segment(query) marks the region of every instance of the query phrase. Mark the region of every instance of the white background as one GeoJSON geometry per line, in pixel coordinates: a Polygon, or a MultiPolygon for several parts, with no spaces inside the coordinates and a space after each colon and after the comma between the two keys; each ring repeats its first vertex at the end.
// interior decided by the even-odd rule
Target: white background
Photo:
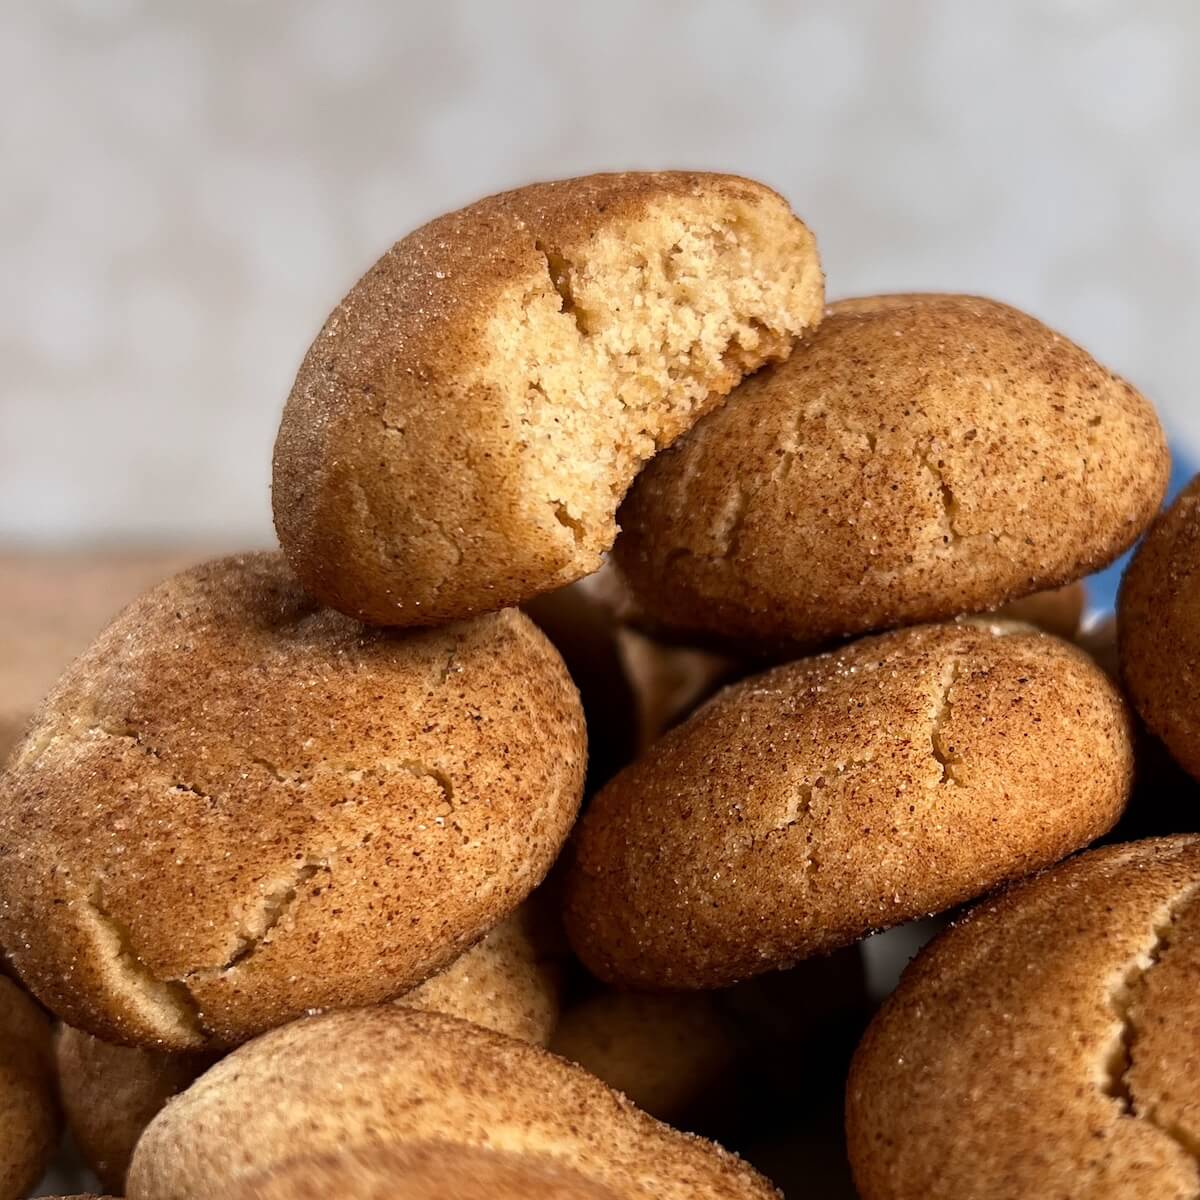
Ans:
{"type": "Polygon", "coordinates": [[[75,540],[97,536],[202,536],[225,544],[269,537],[268,460],[277,414],[305,346],[341,292],[390,241],[433,214],[519,182],[604,168],[686,166],[730,169],[762,178],[783,190],[819,234],[833,296],[880,289],[949,288],[983,292],[1026,306],[1126,373],[1155,400],[1178,437],[1200,452],[1200,408],[1194,400],[1194,338],[1200,322],[1200,5],[1067,0],[987,4],[964,0],[880,0],[852,3],[562,3],[226,0],[41,0],[1,6],[0,62],[0,538],[75,540]]]}

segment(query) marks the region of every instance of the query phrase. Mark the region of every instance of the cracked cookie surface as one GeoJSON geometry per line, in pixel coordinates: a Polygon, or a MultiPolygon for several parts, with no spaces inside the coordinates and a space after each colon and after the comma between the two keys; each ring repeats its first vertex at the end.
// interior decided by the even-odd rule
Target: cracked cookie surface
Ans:
{"type": "Polygon", "coordinates": [[[616,536],[615,510],[640,466],[714,406],[751,370],[789,355],[795,337],[822,318],[823,282],[814,239],[777,193],[749,179],[695,172],[633,172],[541,183],[491,197],[437,219],[401,240],[359,281],[330,317],[302,363],[282,418],[274,456],[273,505],[281,545],[308,589],[336,608],[368,621],[395,626],[429,625],[527,600],[593,573],[616,536]]]}
{"type": "Polygon", "coordinates": [[[1099,1200],[1193,1200],[1200,1195],[1200,990],[1200,837],[1180,836],[1112,846],[1089,852],[980,905],[920,954],[871,1026],[854,1060],[846,1101],[849,1150],[863,1200],[1007,1200],[1030,1196],[1099,1200]]]}
{"type": "Polygon", "coordinates": [[[229,1046],[313,1008],[369,1003],[407,992],[458,957],[540,883],[572,824],[582,787],[584,732],[577,694],[556,652],[525,616],[511,610],[433,631],[407,634],[365,627],[304,597],[281,555],[221,559],[174,578],[135,602],[64,676],[0,779],[0,938],[39,997],[68,1022],[110,1041],[178,1050],[229,1046]]]}
{"type": "Polygon", "coordinates": [[[996,608],[1016,598],[1074,581],[1118,556],[1150,522],[1167,487],[1168,457],[1163,434],[1152,408],[1136,391],[1066,339],[1016,309],[982,298],[935,294],[873,297],[831,304],[820,327],[805,338],[787,361],[753,375],[639,476],[617,515],[622,528],[614,556],[650,629],[749,652],[812,649],[847,636],[996,608]]]}
{"type": "Polygon", "coordinates": [[[602,789],[580,821],[568,883],[567,928],[575,949],[594,973],[620,985],[670,988],[720,987],[857,940],[872,931],[953,906],[1064,857],[1109,830],[1124,807],[1132,780],[1129,714],[1109,680],[1081,650],[1026,626],[981,620],[919,627],[862,640],[841,650],[780,666],[726,688],[602,789]]]}

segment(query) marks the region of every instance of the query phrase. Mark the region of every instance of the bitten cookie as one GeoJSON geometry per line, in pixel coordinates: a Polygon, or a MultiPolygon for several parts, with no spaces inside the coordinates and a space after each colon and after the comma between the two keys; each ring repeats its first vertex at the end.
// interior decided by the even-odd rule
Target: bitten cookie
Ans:
{"type": "Polygon", "coordinates": [[[1178,837],[1107,847],[1082,856],[981,905],[922,952],[875,1020],[856,1054],[848,1088],[847,1125],[851,1159],[862,1200],[1023,1200],[1027,1197],[1069,1197],[1076,1200],[1188,1200],[1200,1193],[1196,1146],[1200,1140],[1200,900],[1200,838],[1178,837]]]}
{"type": "Polygon", "coordinates": [[[387,1200],[634,1200],[651,1200],[651,1194],[638,1186],[616,1192],[543,1155],[494,1149],[479,1149],[443,1142],[430,1142],[404,1147],[378,1145],[355,1148],[335,1154],[292,1161],[234,1189],[228,1200],[387,1200]]]}
{"type": "Polygon", "coordinates": [[[521,187],[437,219],[396,243],[332,313],[304,360],[283,414],[274,456],[273,510],[280,542],[305,586],[323,601],[365,621],[394,626],[430,625],[520,602],[594,572],[616,536],[615,509],[642,463],[677,437],[750,371],[789,354],[794,338],[822,316],[823,282],[813,237],[779,195],[760,184],[733,176],[668,172],[600,175],[521,187]]]}
{"type": "Polygon", "coordinates": [[[568,885],[566,924],[573,946],[591,971],[613,983],[651,988],[707,988],[728,984],[858,940],[869,932],[949,907],[1059,859],[1110,829],[1127,801],[1132,769],[1130,721],[1108,677],[1078,648],[1024,626],[966,622],[896,631],[751,677],[723,690],[599,792],[579,824],[568,885]]]}
{"type": "Polygon", "coordinates": [[[615,557],[647,619],[662,632],[756,650],[812,648],[850,635],[992,609],[1014,598],[1073,581],[1117,557],[1150,522],[1164,495],[1170,465],[1162,430],[1149,403],[1082,350],[1029,316],[993,301],[954,295],[876,297],[833,304],[822,324],[784,364],[758,373],[641,474],[621,508],[615,557]]]}
{"type": "Polygon", "coordinates": [[[171,579],[128,608],[61,680],[0,782],[0,938],[34,992],[65,1021],[110,1041],[175,1050],[215,1048],[236,1043],[315,1008],[367,1004],[404,993],[458,956],[522,900],[546,873],[575,819],[586,752],[578,696],[556,652],[526,617],[512,610],[426,633],[403,635],[366,628],[306,598],[278,554],[219,560],[171,579]]]}
{"type": "Polygon", "coordinates": [[[15,1200],[28,1194],[45,1172],[58,1140],[60,1121],[54,1091],[50,1023],[44,1015],[18,985],[0,975],[0,1200],[15,1200]]]}
{"type": "Polygon", "coordinates": [[[537,1048],[452,1018],[389,1005],[322,1015],[275,1030],[230,1055],[162,1111],[139,1142],[129,1177],[129,1200],[222,1200],[234,1185],[294,1158],[298,1142],[316,1156],[353,1145],[383,1142],[399,1146],[438,1140],[471,1150],[493,1147],[544,1156],[623,1196],[640,1187],[661,1200],[767,1200],[777,1194],[757,1173],[714,1145],[664,1127],[579,1068],[537,1048]]]}
{"type": "Polygon", "coordinates": [[[1161,739],[1178,762],[1195,778],[1200,779],[1200,544],[1200,477],[1196,478],[1157,521],[1136,554],[1123,579],[1118,605],[1118,642],[1121,673],[1132,701],[1149,730],[1161,739]]]}

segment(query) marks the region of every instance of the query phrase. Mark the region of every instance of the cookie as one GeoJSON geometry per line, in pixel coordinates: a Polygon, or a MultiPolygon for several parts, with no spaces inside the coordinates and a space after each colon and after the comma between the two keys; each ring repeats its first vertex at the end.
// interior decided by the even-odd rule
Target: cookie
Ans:
{"type": "Polygon", "coordinates": [[[487,1147],[543,1155],[624,1197],[638,1187],[661,1200],[768,1198],[777,1194],[758,1174],[718,1147],[664,1127],[579,1068],[537,1048],[453,1018],[388,1005],[326,1014],[275,1030],[230,1055],[162,1111],[139,1142],[129,1177],[129,1200],[200,1200],[227,1196],[234,1185],[289,1161],[301,1140],[306,1154],[326,1154],[346,1146],[383,1142],[401,1146],[438,1139],[471,1151],[487,1147]]]}
{"type": "Polygon", "coordinates": [[[16,1200],[28,1194],[45,1172],[58,1141],[60,1121],[54,1090],[49,1021],[31,1000],[13,981],[0,975],[0,1200],[16,1200]]]}
{"type": "MultiPolygon", "coordinates": [[[[70,1131],[83,1158],[107,1188],[123,1193],[130,1158],[143,1131],[171,1097],[186,1088],[218,1059],[206,1054],[177,1054],[113,1045],[64,1025],[56,1038],[58,1086],[70,1131]]],[[[403,1006],[448,1014],[542,1046],[548,1042],[558,1020],[562,953],[535,896],[443,971],[396,1001],[403,1006]]]]}
{"type": "Polygon", "coordinates": [[[618,1193],[541,1154],[470,1148],[441,1141],[402,1147],[377,1145],[350,1149],[337,1154],[296,1160],[271,1171],[235,1189],[229,1200],[353,1200],[580,1200],[650,1200],[650,1194],[637,1186],[618,1193]]]}
{"type": "Polygon", "coordinates": [[[1025,314],[989,300],[952,295],[878,297],[833,304],[825,320],[786,362],[756,374],[674,446],[647,466],[621,506],[615,558],[642,610],[660,632],[758,651],[812,649],[848,636],[993,609],[1013,599],[1076,580],[1118,557],[1151,521],[1165,493],[1169,464],[1163,432],[1149,403],[1075,345],[1025,314]]]}
{"type": "Polygon", "coordinates": [[[789,354],[795,337],[822,318],[823,281],[813,237],[778,194],[756,182],[722,174],[667,172],[599,175],[534,185],[488,198],[437,219],[402,239],[359,281],[329,318],[302,364],[284,411],[274,453],[273,505],[279,541],[304,585],[325,603],[366,621],[393,626],[428,625],[513,605],[592,573],[616,537],[615,509],[641,465],[720,401],[746,373],[789,354]]]}
{"type": "Polygon", "coordinates": [[[1200,579],[1200,476],[1189,485],[1151,529],[1124,575],[1118,601],[1118,642],[1121,673],[1131,699],[1149,730],[1162,740],[1179,764],[1194,778],[1200,779],[1200,608],[1196,600],[1200,579]]]}
{"type": "Polygon", "coordinates": [[[862,640],[838,651],[790,663],[727,687],[601,790],[579,823],[567,888],[566,926],[575,950],[595,975],[628,987],[678,989],[719,987],[852,942],[869,932],[950,907],[1062,858],[1110,829],[1127,801],[1132,771],[1130,719],[1112,683],[1080,649],[1025,626],[966,622],[917,627],[862,640]]]}
{"type": "MultiPolygon", "coordinates": [[[[1135,783],[1130,802],[1121,819],[1105,839],[1115,843],[1185,832],[1195,832],[1200,826],[1200,783],[1180,766],[1161,741],[1150,733],[1141,719],[1135,719],[1135,783]]],[[[1088,652],[1114,681],[1121,681],[1116,614],[1109,614],[1091,623],[1076,638],[1077,643],[1088,652]]]]}
{"type": "Polygon", "coordinates": [[[0,782],[0,938],[33,991],[66,1022],[110,1041],[169,1050],[213,1049],[235,1044],[314,1008],[360,1005],[399,996],[448,964],[518,905],[547,872],[574,820],[584,775],[584,732],[578,697],[557,654],[530,621],[514,609],[429,632],[402,634],[365,627],[309,600],[277,554],[218,560],[172,579],[133,604],[64,675],[0,782]]]}
{"type": "Polygon", "coordinates": [[[734,1065],[738,1046],[732,1025],[710,995],[637,993],[607,989],[586,998],[565,1012],[550,1042],[550,1050],[584,1068],[655,1117],[677,1123],[707,1100],[734,1065]]]}
{"type": "Polygon", "coordinates": [[[847,1094],[847,1143],[862,1200],[991,1200],[1036,1196],[1132,1200],[1194,1196],[1200,1192],[1200,1175],[1195,1148],[1200,1137],[1200,992],[1200,838],[1175,837],[1108,847],[1084,855],[981,905],[922,952],[878,1015],[856,1054],[847,1094]]]}

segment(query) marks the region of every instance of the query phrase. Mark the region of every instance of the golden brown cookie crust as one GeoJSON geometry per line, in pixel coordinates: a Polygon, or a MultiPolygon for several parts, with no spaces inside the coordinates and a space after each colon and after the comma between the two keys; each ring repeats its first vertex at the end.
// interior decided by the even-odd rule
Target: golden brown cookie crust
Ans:
{"type": "Polygon", "coordinates": [[[1166,487],[1170,459],[1153,408],[1131,387],[1070,342],[1022,312],[990,300],[956,295],[879,297],[833,304],[822,324],[785,363],[759,372],[640,475],[621,508],[615,558],[651,626],[678,636],[757,650],[814,648],[846,636],[995,608],[1017,597],[1077,580],[1124,551],[1154,517],[1166,487]]]}
{"type": "Polygon", "coordinates": [[[400,995],[449,963],[519,904],[549,869],[574,819],[582,784],[586,743],[577,694],[556,652],[529,620],[513,609],[429,632],[405,634],[366,628],[306,598],[279,555],[254,555],[207,563],[149,592],[105,632],[58,685],[0,783],[0,937],[31,986],[62,1019],[110,1041],[181,1051],[234,1044],[314,1008],[370,1003],[400,995]]]}
{"type": "Polygon", "coordinates": [[[32,1000],[12,981],[0,975],[0,1200],[15,1200],[28,1194],[46,1170],[58,1141],[60,1119],[55,1096],[49,1021],[32,1000]]]}
{"type": "Polygon", "coordinates": [[[1200,999],[1195,984],[1200,962],[1200,838],[1174,837],[1108,847],[1088,853],[982,904],[921,954],[870,1028],[856,1056],[848,1088],[847,1127],[856,1183],[864,1200],[998,1200],[1021,1196],[1069,1196],[1076,1200],[1186,1200],[1200,1191],[1196,1146],[1200,1135],[1200,999]]]}
{"type": "Polygon", "coordinates": [[[229,1056],[159,1114],[138,1145],[129,1179],[129,1200],[223,1200],[232,1186],[294,1158],[298,1137],[309,1154],[329,1153],[353,1144],[445,1141],[470,1149],[485,1147],[544,1155],[623,1196],[640,1186],[661,1200],[765,1200],[778,1194],[754,1171],[714,1145],[664,1127],[579,1068],[539,1049],[445,1016],[387,1006],[325,1014],[273,1031],[229,1056]]]}
{"type": "Polygon", "coordinates": [[[1185,489],[1166,512],[1156,521],[1133,559],[1122,582],[1118,605],[1118,646],[1121,672],[1133,704],[1151,732],[1161,739],[1183,768],[1200,780],[1200,545],[1200,476],[1185,489]]]}
{"type": "Polygon", "coordinates": [[[644,988],[705,988],[729,984],[859,939],[869,932],[952,906],[1063,857],[1111,828],[1126,803],[1133,769],[1128,712],[1110,681],[1081,650],[1027,627],[971,621],[897,631],[755,675],[723,690],[600,791],[578,825],[569,880],[565,923],[575,950],[594,973],[613,983],[644,988]]]}
{"type": "Polygon", "coordinates": [[[638,1187],[618,1194],[541,1154],[470,1148],[446,1143],[431,1142],[412,1146],[364,1146],[333,1155],[300,1159],[282,1166],[235,1189],[229,1200],[404,1200],[634,1200],[650,1200],[650,1194],[638,1187]]]}
{"type": "Polygon", "coordinates": [[[289,560],[312,594],[361,619],[389,625],[428,625],[520,602],[593,572],[616,536],[615,509],[641,463],[680,434],[753,368],[789,354],[793,338],[822,317],[823,282],[813,237],[776,192],[739,177],[685,172],[632,173],[542,183],[493,196],[417,229],[391,248],[339,304],[307,354],[285,409],[275,450],[273,495],[276,527],[289,560]]]}

